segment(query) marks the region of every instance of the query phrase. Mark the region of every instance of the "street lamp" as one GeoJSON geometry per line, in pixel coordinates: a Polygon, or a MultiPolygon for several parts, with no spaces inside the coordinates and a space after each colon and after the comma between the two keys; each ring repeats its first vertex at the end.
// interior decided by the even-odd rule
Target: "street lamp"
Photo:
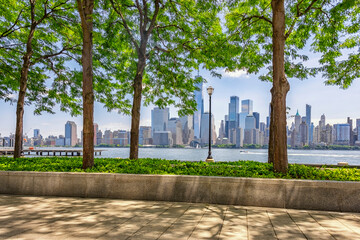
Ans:
{"type": "Polygon", "coordinates": [[[209,95],[209,147],[208,156],[206,160],[206,162],[214,162],[214,160],[211,154],[211,138],[212,134],[211,117],[211,97],[214,90],[215,89],[211,86],[210,85],[207,89],[207,91],[209,95]]]}

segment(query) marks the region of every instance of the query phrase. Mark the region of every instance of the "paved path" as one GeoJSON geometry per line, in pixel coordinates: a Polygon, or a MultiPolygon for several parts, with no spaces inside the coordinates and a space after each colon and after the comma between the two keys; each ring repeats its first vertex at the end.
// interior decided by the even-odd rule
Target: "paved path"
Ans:
{"type": "Polygon", "coordinates": [[[286,240],[305,239],[360,239],[360,214],[354,213],[321,212],[317,211],[288,210],[282,209],[219,205],[145,201],[137,201],[106,199],[95,199],[52,197],[40,197],[0,195],[0,239],[120,239],[240,239],[282,239],[286,240]]]}

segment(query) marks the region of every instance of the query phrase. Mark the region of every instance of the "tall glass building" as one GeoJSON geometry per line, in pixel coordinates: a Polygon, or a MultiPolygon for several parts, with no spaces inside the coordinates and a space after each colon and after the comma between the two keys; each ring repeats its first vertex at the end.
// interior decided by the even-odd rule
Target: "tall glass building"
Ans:
{"type": "Polygon", "coordinates": [[[77,142],[77,125],[72,121],[68,121],[65,125],[65,145],[68,146],[75,146],[77,142]]]}
{"type": "MultiPolygon", "coordinates": [[[[194,113],[193,123],[194,131],[194,138],[200,139],[201,137],[201,119],[204,112],[204,107],[203,92],[203,82],[196,84],[196,87],[200,90],[196,90],[194,93],[194,97],[197,105],[197,109],[194,113]]],[[[201,76],[196,76],[197,78],[201,76]]]]}
{"type": "Polygon", "coordinates": [[[253,113],[253,101],[249,99],[245,99],[247,100],[242,100],[241,105],[241,113],[239,115],[239,127],[243,129],[245,129],[245,120],[248,115],[252,115],[253,113]]]}
{"type": "Polygon", "coordinates": [[[166,131],[170,114],[169,109],[170,108],[166,108],[162,109],[155,107],[151,112],[151,116],[152,122],[151,120],[152,133],[152,137],[156,131],[166,131]]]}
{"type": "Polygon", "coordinates": [[[306,123],[308,127],[308,139],[309,137],[308,141],[310,145],[313,141],[313,136],[311,128],[311,106],[312,105],[306,104],[306,123]]]}

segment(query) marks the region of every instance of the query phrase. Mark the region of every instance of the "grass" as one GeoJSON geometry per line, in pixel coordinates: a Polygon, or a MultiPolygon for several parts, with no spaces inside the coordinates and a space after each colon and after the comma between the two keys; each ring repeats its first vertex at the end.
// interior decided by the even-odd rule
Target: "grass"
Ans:
{"type": "Polygon", "coordinates": [[[273,172],[272,164],[250,161],[222,162],[209,163],[205,162],[189,162],[173,160],[151,159],[143,159],[135,160],[107,158],[96,158],[94,167],[85,171],[81,169],[82,161],[82,157],[46,157],[13,159],[8,157],[0,157],[0,171],[29,171],[52,172],[91,172],[114,173],[143,174],[191,175],[208,176],[239,177],[268,178],[302,179],[321,180],[360,181],[360,169],[343,167],[339,168],[318,168],[300,165],[289,164],[289,170],[287,175],[273,172]]]}

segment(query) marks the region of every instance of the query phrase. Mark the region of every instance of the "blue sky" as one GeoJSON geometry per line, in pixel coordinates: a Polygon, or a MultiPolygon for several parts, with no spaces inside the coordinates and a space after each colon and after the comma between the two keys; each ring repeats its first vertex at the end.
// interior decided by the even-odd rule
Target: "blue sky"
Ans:
{"type": "MultiPolygon", "coordinates": [[[[357,105],[360,101],[360,85],[359,81],[355,81],[349,89],[343,90],[336,86],[325,86],[324,80],[320,76],[302,81],[295,79],[289,79],[291,88],[287,98],[287,104],[291,109],[290,114],[293,116],[298,108],[300,115],[305,115],[305,104],[310,104],[312,107],[312,122],[317,125],[321,115],[325,114],[327,123],[333,124],[346,122],[346,118],[350,117],[354,119],[360,118],[360,109],[357,105]]],[[[270,95],[271,83],[265,82],[261,82],[256,75],[248,75],[242,71],[231,73],[227,73],[222,70],[223,75],[222,79],[211,77],[210,72],[202,71],[200,73],[208,82],[204,84],[204,97],[205,109],[207,112],[208,106],[208,97],[206,91],[206,87],[210,85],[214,87],[213,101],[212,105],[215,118],[216,129],[218,129],[220,122],[228,112],[228,104],[231,96],[235,95],[239,96],[240,100],[247,99],[252,99],[254,104],[254,111],[260,112],[260,121],[264,121],[268,113],[268,107],[271,97],[270,95]]],[[[39,128],[43,136],[64,134],[65,125],[66,121],[70,120],[75,121],[78,126],[78,136],[82,128],[82,117],[73,117],[69,114],[60,112],[57,107],[56,114],[44,114],[40,116],[33,115],[33,108],[26,105],[24,117],[24,132],[33,137],[33,129],[39,128]]],[[[95,108],[94,121],[98,123],[101,130],[107,130],[130,129],[130,117],[119,114],[116,112],[108,112],[99,103],[95,103],[95,108]]],[[[11,105],[0,100],[0,110],[2,117],[0,121],[0,132],[3,137],[15,132],[15,121],[16,105],[11,105]]],[[[142,108],[141,115],[141,125],[151,125],[151,112],[152,106],[147,108],[142,108]]],[[[172,118],[177,116],[176,109],[170,107],[170,114],[172,118]]],[[[289,125],[294,119],[289,119],[289,125]]]]}

